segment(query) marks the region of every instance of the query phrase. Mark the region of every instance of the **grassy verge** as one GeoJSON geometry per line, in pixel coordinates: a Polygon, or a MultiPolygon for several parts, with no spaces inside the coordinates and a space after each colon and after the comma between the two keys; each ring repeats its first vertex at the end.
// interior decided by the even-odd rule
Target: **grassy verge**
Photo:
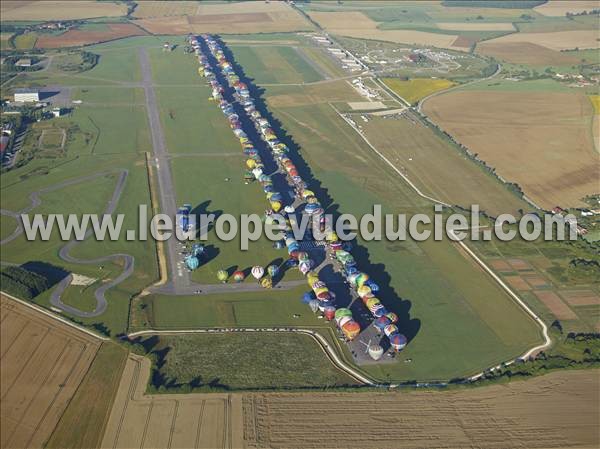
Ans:
{"type": "Polygon", "coordinates": [[[109,417],[112,404],[116,393],[127,356],[127,351],[120,346],[112,343],[104,343],[100,348],[91,367],[46,445],[47,448],[94,448],[99,446],[109,417]]]}
{"type": "Polygon", "coordinates": [[[310,336],[299,334],[214,334],[161,337],[153,350],[157,360],[149,389],[163,392],[178,391],[193,391],[199,388],[223,389],[228,390],[306,388],[319,388],[350,385],[357,383],[335,367],[310,336]]]}

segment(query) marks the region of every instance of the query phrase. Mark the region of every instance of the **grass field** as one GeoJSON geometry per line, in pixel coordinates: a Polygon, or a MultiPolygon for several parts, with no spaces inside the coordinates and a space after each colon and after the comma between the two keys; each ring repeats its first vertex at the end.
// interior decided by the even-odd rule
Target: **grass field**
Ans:
{"type": "Polygon", "coordinates": [[[19,35],[14,38],[14,45],[17,50],[28,50],[34,48],[35,45],[38,38],[37,34],[33,32],[27,32],[19,35]]]}
{"type": "Polygon", "coordinates": [[[594,110],[596,114],[600,114],[600,95],[590,95],[589,98],[593,106],[594,110]]]}
{"type": "Polygon", "coordinates": [[[232,390],[294,388],[317,387],[355,384],[353,380],[333,366],[331,362],[310,336],[299,334],[214,334],[179,336],[162,336],[154,350],[164,355],[158,372],[163,384],[181,384],[221,386],[232,390]],[[240,366],[245,368],[239,371],[240,366]]]}
{"type": "Polygon", "coordinates": [[[114,343],[102,343],[94,360],[81,385],[72,399],[47,443],[45,448],[62,448],[60,449],[88,447],[98,447],[102,439],[123,371],[127,357],[127,351],[114,343]]]}
{"type": "MultiPolygon", "coordinates": [[[[361,268],[375,278],[379,285],[385,285],[381,298],[389,309],[398,310],[401,315],[401,328],[413,338],[402,357],[413,359],[411,364],[399,363],[364,368],[377,377],[399,379],[445,377],[467,372],[475,363],[489,364],[501,354],[516,353],[525,340],[532,342],[538,339],[534,326],[514,304],[447,242],[381,242],[368,242],[356,250],[361,268]],[[478,335],[478,345],[471,345],[465,342],[469,335],[478,335]],[[481,291],[489,292],[485,300],[479,295],[481,291]],[[448,329],[447,322],[455,323],[448,329]]],[[[274,107],[274,112],[286,129],[302,149],[302,154],[315,176],[322,183],[318,190],[336,201],[327,208],[359,216],[372,210],[372,204],[382,204],[384,211],[404,212],[431,211],[430,206],[416,198],[372,150],[358,141],[354,133],[335,113],[328,104],[296,107],[274,107]]]]}
{"type": "Polygon", "coordinates": [[[386,78],[382,80],[387,86],[411,104],[415,104],[423,98],[435,92],[447,89],[456,84],[451,81],[443,79],[419,78],[404,80],[393,78],[386,78]]]}
{"type": "Polygon", "coordinates": [[[494,216],[505,213],[511,213],[518,217],[518,209],[528,210],[532,209],[525,201],[521,200],[492,175],[470,160],[446,139],[437,135],[414,116],[410,115],[397,119],[387,119],[380,117],[371,117],[368,123],[362,125],[364,134],[375,147],[398,168],[405,172],[412,181],[416,183],[423,192],[450,204],[457,205],[467,209],[476,204],[489,215],[494,216]],[[431,160],[437,160],[438,164],[431,164],[431,160]],[[455,175],[461,172],[461,176],[455,175]]]}
{"type": "Polygon", "coordinates": [[[236,45],[230,47],[235,56],[236,60],[244,69],[246,75],[253,79],[255,83],[259,84],[270,83],[298,83],[313,82],[322,79],[322,76],[310,65],[303,58],[297,49],[293,47],[273,46],[242,46],[236,45]]]}

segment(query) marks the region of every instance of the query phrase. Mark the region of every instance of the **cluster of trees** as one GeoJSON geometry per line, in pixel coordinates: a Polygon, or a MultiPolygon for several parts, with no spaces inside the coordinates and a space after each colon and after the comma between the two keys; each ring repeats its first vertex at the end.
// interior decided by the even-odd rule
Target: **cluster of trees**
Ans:
{"type": "Polygon", "coordinates": [[[31,66],[25,67],[16,66],[17,61],[23,58],[23,56],[15,55],[6,57],[3,63],[4,68],[8,71],[18,71],[31,72],[40,70],[42,67],[38,63],[43,59],[35,56],[27,56],[27,59],[31,59],[31,66]]]}
{"type": "Polygon", "coordinates": [[[49,288],[51,284],[47,278],[41,275],[20,267],[9,266],[0,273],[0,283],[2,290],[14,296],[21,298],[30,300],[49,288]]]}

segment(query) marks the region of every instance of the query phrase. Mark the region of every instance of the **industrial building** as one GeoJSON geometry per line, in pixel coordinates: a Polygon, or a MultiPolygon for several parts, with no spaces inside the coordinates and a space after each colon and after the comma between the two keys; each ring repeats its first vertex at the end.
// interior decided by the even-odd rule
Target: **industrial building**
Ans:
{"type": "Polygon", "coordinates": [[[14,97],[14,102],[37,102],[40,100],[39,91],[32,89],[24,88],[20,88],[15,90],[14,97]]]}

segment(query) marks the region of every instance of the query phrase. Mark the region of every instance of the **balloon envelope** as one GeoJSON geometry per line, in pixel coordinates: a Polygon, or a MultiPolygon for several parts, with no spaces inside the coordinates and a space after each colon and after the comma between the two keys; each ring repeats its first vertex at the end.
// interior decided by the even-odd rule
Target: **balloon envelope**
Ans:
{"type": "Polygon", "coordinates": [[[261,280],[261,286],[264,288],[268,289],[272,288],[272,282],[271,278],[267,277],[266,277],[261,280]]]}
{"type": "Polygon", "coordinates": [[[319,302],[318,301],[313,299],[309,302],[309,306],[313,312],[314,313],[318,310],[319,306],[319,302]]]}
{"type": "Polygon", "coordinates": [[[252,274],[257,280],[261,278],[264,274],[264,268],[261,266],[254,266],[251,271],[252,274]]]}
{"type": "Polygon", "coordinates": [[[360,332],[360,327],[357,322],[356,322],[352,320],[348,322],[342,326],[342,331],[349,340],[353,340],[360,332]]]}
{"type": "Polygon", "coordinates": [[[407,338],[402,334],[398,333],[394,334],[389,337],[390,343],[395,350],[399,351],[405,347],[407,343],[407,338]]]}
{"type": "Polygon", "coordinates": [[[233,273],[233,278],[236,282],[240,282],[244,280],[245,276],[244,272],[238,270],[233,273]]]}
{"type": "Polygon", "coordinates": [[[278,274],[279,270],[279,268],[275,265],[269,265],[267,268],[267,270],[268,274],[272,277],[274,277],[278,274]]]}
{"type": "Polygon", "coordinates": [[[219,270],[217,273],[217,277],[220,281],[224,281],[228,278],[228,274],[227,271],[223,270],[219,270]]]}
{"type": "Polygon", "coordinates": [[[388,319],[389,319],[391,323],[397,323],[398,319],[398,317],[395,313],[391,312],[390,312],[385,315],[388,319]]]}
{"type": "Polygon", "coordinates": [[[186,266],[191,270],[194,270],[198,268],[199,266],[199,260],[197,257],[193,256],[190,256],[185,259],[186,266]]]}

